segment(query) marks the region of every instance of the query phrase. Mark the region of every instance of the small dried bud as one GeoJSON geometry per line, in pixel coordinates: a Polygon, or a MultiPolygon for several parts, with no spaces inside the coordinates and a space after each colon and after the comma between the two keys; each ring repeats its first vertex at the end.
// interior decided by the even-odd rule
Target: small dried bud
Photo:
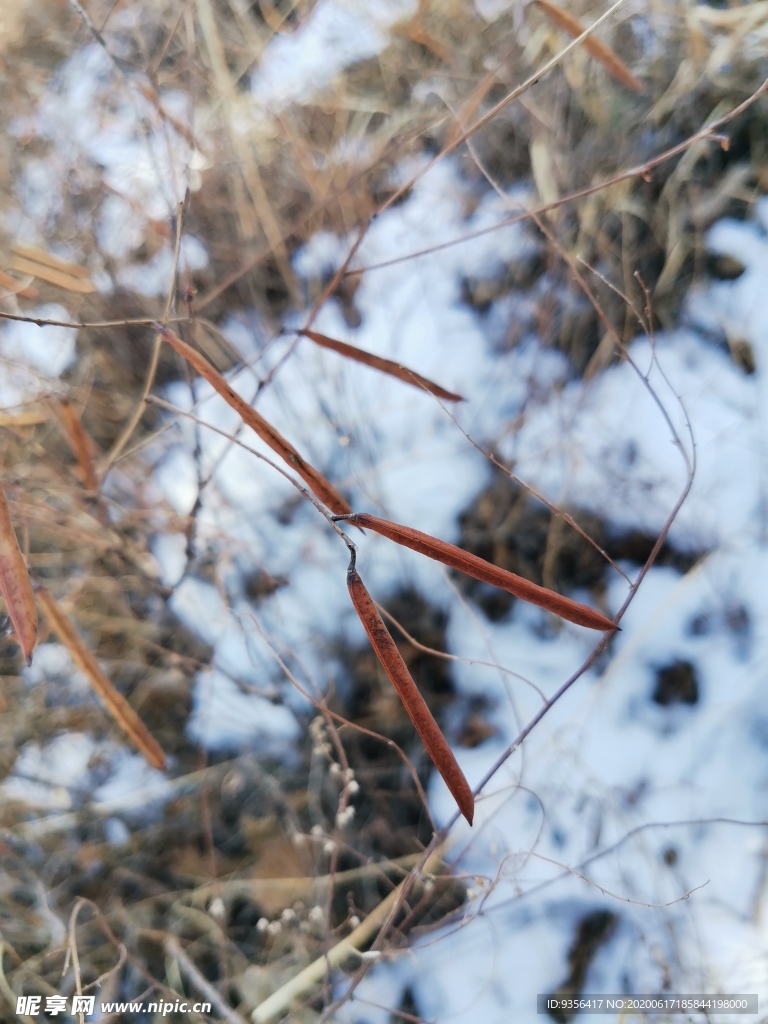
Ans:
{"type": "Polygon", "coordinates": [[[224,902],[221,897],[217,896],[212,899],[208,907],[208,913],[215,921],[222,921],[226,915],[226,910],[224,902]]]}
{"type": "Polygon", "coordinates": [[[355,817],[355,808],[349,804],[347,807],[339,811],[336,817],[336,824],[339,829],[343,829],[347,827],[355,817]]]}
{"type": "Polygon", "coordinates": [[[314,905],[310,910],[308,916],[310,923],[318,925],[324,923],[325,919],[325,914],[323,908],[318,905],[314,905]]]}

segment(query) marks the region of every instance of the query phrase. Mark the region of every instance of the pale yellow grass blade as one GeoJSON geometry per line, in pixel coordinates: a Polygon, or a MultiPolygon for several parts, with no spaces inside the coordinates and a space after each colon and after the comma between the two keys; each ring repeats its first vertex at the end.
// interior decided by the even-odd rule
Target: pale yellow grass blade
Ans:
{"type": "Polygon", "coordinates": [[[11,269],[20,273],[29,274],[38,279],[62,288],[68,291],[83,294],[89,294],[95,292],[95,287],[88,277],[76,276],[53,267],[33,262],[27,259],[16,256],[12,258],[11,269]]]}
{"type": "Polygon", "coordinates": [[[80,278],[84,280],[89,280],[88,270],[78,264],[63,260],[38,247],[18,243],[14,243],[12,247],[14,252],[20,257],[41,265],[49,267],[71,277],[80,278]]]}

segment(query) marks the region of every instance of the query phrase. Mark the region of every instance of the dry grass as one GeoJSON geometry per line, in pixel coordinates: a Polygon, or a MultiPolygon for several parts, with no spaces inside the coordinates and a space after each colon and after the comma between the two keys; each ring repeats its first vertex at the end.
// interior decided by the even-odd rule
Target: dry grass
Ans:
{"type": "MultiPolygon", "coordinates": [[[[122,846],[109,842],[104,818],[87,799],[60,814],[37,816],[22,803],[4,800],[0,809],[4,848],[2,939],[5,992],[70,992],[101,977],[105,994],[199,990],[202,975],[238,1020],[375,914],[431,838],[418,787],[427,777],[403,714],[376,695],[376,670],[366,649],[348,656],[356,684],[313,721],[312,748],[292,770],[245,755],[210,763],[185,734],[192,678],[211,652],[173,617],[149,553],[149,537],[162,529],[187,536],[190,574],[211,578],[222,549],[199,547],[194,518],[178,516],[145,486],[147,447],[162,443],[158,405],[143,403],[153,387],[185,375],[183,364],[142,325],[167,315],[165,295],[149,300],[118,281],[123,261],[93,229],[107,200],[119,192],[92,161],[70,159],[34,130],[32,117],[62,62],[87,42],[106,47],[115,70],[98,115],[105,120],[126,105],[139,111],[137,132],[166,134],[170,167],[180,170],[191,150],[199,151],[183,228],[203,241],[211,258],[204,271],[182,271],[173,304],[187,337],[223,372],[238,359],[218,330],[225,317],[239,312],[260,323],[265,346],[289,312],[326,298],[329,279],[299,282],[291,266],[294,253],[318,230],[353,237],[396,192],[391,171],[400,160],[439,153],[570,39],[540,9],[515,6],[490,26],[467,0],[419,4],[416,15],[396,26],[386,50],[335,75],[310,100],[252,114],[247,78],[275,36],[291,36],[311,15],[316,3],[231,0],[96,1],[80,5],[29,3],[5,6],[0,22],[0,209],[7,215],[0,241],[0,309],[18,315],[44,302],[59,302],[74,320],[114,324],[79,333],[77,362],[55,389],[77,414],[76,422],[48,399],[0,411],[2,482],[29,566],[71,617],[90,650],[175,764],[175,797],[161,818],[134,823],[122,846]],[[15,253],[12,225],[25,203],[17,185],[48,161],[65,177],[56,203],[42,181],[37,239],[44,252],[66,255],[63,280],[15,253]],[[333,822],[349,801],[352,768],[367,778],[366,804],[340,844],[333,822]],[[413,753],[419,778],[399,793],[400,755],[374,738],[382,731],[413,753]],[[62,981],[72,907],[85,898],[72,931],[79,957],[79,982],[70,964],[62,981]],[[108,296],[75,287],[87,275],[119,282],[108,296]],[[370,729],[339,745],[333,715],[370,729]],[[176,90],[190,98],[184,113],[163,99],[176,90]]],[[[530,176],[544,205],[609,179],[678,144],[757,89],[768,46],[768,3],[716,8],[684,0],[671,4],[627,5],[600,35],[643,84],[643,93],[626,89],[582,47],[495,118],[455,155],[480,196],[488,187],[482,171],[503,186],[530,176]]],[[[500,278],[467,280],[466,299],[481,311],[502,294],[533,290],[538,334],[571,357],[574,373],[596,373],[615,358],[616,347],[570,274],[567,257],[584,259],[642,309],[647,301],[636,275],[652,289],[654,314],[662,324],[674,323],[685,284],[703,270],[702,233],[721,214],[741,215],[768,184],[768,108],[765,97],[727,127],[728,147],[701,140],[676,159],[550,211],[542,223],[558,245],[532,225],[540,257],[500,278]]],[[[7,775],[25,742],[45,743],[67,729],[107,740],[116,732],[97,702],[70,680],[50,673],[28,686],[17,647],[9,640],[0,649],[4,707],[0,764],[7,775]]],[[[440,615],[406,592],[389,605],[420,647],[398,636],[398,645],[440,718],[452,700],[448,669],[419,674],[420,652],[445,645],[440,615]]],[[[461,905],[463,892],[435,863],[436,884],[412,892],[387,941],[394,946],[414,927],[428,928],[461,905]]],[[[147,262],[174,243],[179,222],[172,198],[163,217],[133,210],[140,235],[133,258],[147,262]]],[[[595,278],[595,295],[623,343],[636,335],[638,325],[623,297],[595,278]]],[[[536,527],[543,539],[536,556],[547,586],[564,544],[556,517],[536,527]]],[[[314,1021],[331,994],[323,985],[299,993],[308,1003],[291,1019],[314,1021]]],[[[334,288],[349,324],[358,322],[352,273],[334,288]]],[[[500,528],[478,512],[472,549],[482,551],[500,528]]],[[[261,576],[252,582],[256,597],[291,582],[261,576]]],[[[580,1],[569,8],[586,26],[600,12],[580,1]]],[[[481,713],[464,730],[481,741],[489,732],[481,713]]],[[[517,324],[509,323],[507,345],[518,342],[517,324]]]]}

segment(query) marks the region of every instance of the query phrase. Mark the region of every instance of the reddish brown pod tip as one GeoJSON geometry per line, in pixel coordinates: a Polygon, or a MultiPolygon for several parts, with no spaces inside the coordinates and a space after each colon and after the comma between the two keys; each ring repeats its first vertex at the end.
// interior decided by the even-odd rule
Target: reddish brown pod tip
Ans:
{"type": "Polygon", "coordinates": [[[419,691],[393,639],[389,633],[371,597],[356,570],[353,556],[347,574],[347,580],[350,597],[378,659],[397,692],[430,757],[457,803],[460,811],[471,826],[474,814],[474,795],[446,739],[419,691]]]}

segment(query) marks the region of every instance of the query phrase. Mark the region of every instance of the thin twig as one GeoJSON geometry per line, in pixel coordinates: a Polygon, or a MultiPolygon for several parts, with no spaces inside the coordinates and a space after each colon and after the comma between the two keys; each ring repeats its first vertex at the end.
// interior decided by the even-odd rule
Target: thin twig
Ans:
{"type": "Polygon", "coordinates": [[[395,617],[380,603],[376,602],[377,607],[384,618],[391,622],[402,635],[415,649],[434,657],[446,660],[455,661],[463,664],[490,668],[516,679],[533,689],[544,702],[546,697],[542,690],[531,680],[519,673],[497,663],[457,655],[426,646],[415,639],[395,617]]]}
{"type": "MultiPolygon", "coordinates": [[[[162,346],[162,335],[156,334],[153,350],[142,394],[127,425],[104,460],[102,466],[102,481],[132,436],[142,417],[146,408],[146,401],[154,384],[162,346]]],[[[173,301],[178,264],[185,206],[183,201],[178,204],[176,220],[176,234],[171,279],[163,313],[163,326],[167,325],[173,301]]]]}
{"type": "MultiPolygon", "coordinates": [[[[81,898],[76,903],[71,913],[69,922],[67,950],[61,974],[62,979],[67,972],[71,958],[74,973],[77,996],[83,995],[82,979],[77,945],[76,924],[80,910],[87,901],[81,898]]],[[[85,1024],[84,1013],[81,1009],[78,1013],[79,1024],[85,1024]]]]}
{"type": "Polygon", "coordinates": [[[241,441],[235,436],[197,417],[193,414],[179,408],[155,396],[147,396],[147,403],[156,405],[177,415],[188,419],[216,433],[247,451],[268,465],[282,476],[307,499],[326,520],[346,545],[350,553],[356,549],[355,545],[338,525],[329,511],[313,494],[280,466],[262,453],[241,441]]]}
{"type": "Polygon", "coordinates": [[[164,948],[167,955],[176,959],[181,970],[194,988],[214,1006],[222,1018],[231,1024],[247,1024],[246,1019],[229,1006],[218,991],[203,975],[183,950],[175,936],[168,935],[164,943],[164,948]]]}
{"type": "MultiPolygon", "coordinates": [[[[413,873],[402,882],[344,939],[331,948],[326,955],[320,957],[294,977],[264,1001],[253,1011],[251,1018],[254,1024],[266,1024],[289,1010],[295,1002],[308,993],[331,971],[339,967],[351,956],[360,956],[360,947],[367,944],[400,904],[401,897],[409,881],[415,877],[413,873]]],[[[422,858],[420,875],[438,873],[445,850],[445,843],[435,844],[434,850],[427,856],[422,858]]]]}
{"type": "Polygon", "coordinates": [[[614,185],[636,177],[648,177],[653,169],[689,149],[697,142],[708,139],[719,141],[717,129],[732,121],[756,102],[768,91],[768,78],[753,94],[722,117],[704,126],[686,139],[653,158],[551,202],[542,204],[531,209],[502,219],[496,224],[464,234],[448,241],[384,261],[347,271],[345,276],[350,277],[385,268],[438,252],[497,231],[506,226],[539,216],[600,192],[614,185]]]}

